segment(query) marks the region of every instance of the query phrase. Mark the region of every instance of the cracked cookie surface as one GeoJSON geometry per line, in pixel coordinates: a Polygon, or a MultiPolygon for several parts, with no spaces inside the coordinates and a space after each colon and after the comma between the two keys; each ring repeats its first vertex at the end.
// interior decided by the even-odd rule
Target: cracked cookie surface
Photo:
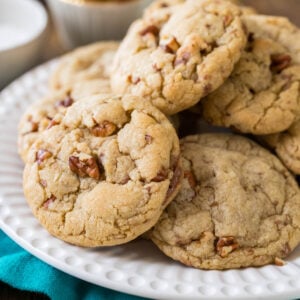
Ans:
{"type": "Polygon", "coordinates": [[[234,65],[239,59],[246,42],[246,35],[240,19],[241,11],[237,6],[226,1],[212,0],[197,1],[193,0],[186,1],[176,1],[176,5],[172,5],[158,10],[148,10],[142,18],[133,23],[127,35],[121,44],[115,57],[111,85],[114,92],[122,94],[128,93],[139,96],[150,102],[166,114],[170,115],[183,110],[195,104],[203,97],[221,85],[230,74],[234,65]]]}
{"type": "Polygon", "coordinates": [[[111,90],[107,80],[98,80],[87,80],[73,84],[72,89],[63,89],[51,93],[43,99],[34,103],[27,108],[20,120],[18,128],[18,152],[24,162],[26,162],[28,153],[32,145],[41,133],[48,128],[56,125],[69,107],[76,101],[83,100],[87,97],[97,94],[103,94],[110,93],[111,90]]]}
{"type": "Polygon", "coordinates": [[[184,179],[179,193],[166,209],[150,234],[152,240],[166,255],[189,266],[206,269],[225,269],[264,265],[270,263],[278,263],[292,251],[300,242],[300,194],[298,186],[293,177],[277,158],[266,150],[250,140],[237,135],[223,134],[206,134],[186,137],[181,143],[184,179]]]}
{"type": "Polygon", "coordinates": [[[80,101],[69,107],[60,124],[44,132],[31,148],[24,173],[24,191],[28,202],[38,220],[51,234],[67,242],[86,247],[121,244],[130,241],[148,230],[156,223],[164,208],[177,194],[182,177],[180,162],[179,142],[175,130],[165,116],[154,107],[131,96],[121,98],[107,95],[96,95],[85,101],[80,101]]]}
{"type": "Polygon", "coordinates": [[[250,15],[242,18],[249,32],[249,37],[247,46],[232,74],[222,86],[207,97],[200,105],[203,105],[203,115],[206,120],[215,125],[234,128],[243,133],[249,133],[260,135],[277,133],[290,127],[300,116],[300,67],[299,63],[300,55],[300,51],[296,51],[292,43],[292,38],[300,37],[300,31],[295,26],[293,31],[279,27],[281,23],[275,23],[268,27],[263,25],[270,20],[278,20],[273,17],[271,18],[263,16],[250,15]],[[284,37],[279,36],[284,33],[284,37]]]}
{"type": "Polygon", "coordinates": [[[276,134],[264,136],[259,136],[258,139],[260,142],[261,140],[265,143],[275,151],[277,155],[288,169],[297,175],[300,175],[300,121],[293,124],[289,129],[283,132],[276,134]]]}
{"type": "Polygon", "coordinates": [[[107,80],[107,85],[110,86],[109,81],[113,59],[116,51],[117,51],[119,44],[118,42],[99,42],[93,44],[81,47],[63,56],[58,66],[50,78],[50,87],[54,90],[70,88],[76,83],[89,80],[107,80]]]}

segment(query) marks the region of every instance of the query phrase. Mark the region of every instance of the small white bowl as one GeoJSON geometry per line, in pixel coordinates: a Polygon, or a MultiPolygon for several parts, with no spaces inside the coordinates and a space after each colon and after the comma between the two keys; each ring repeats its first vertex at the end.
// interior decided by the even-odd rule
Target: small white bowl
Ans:
{"type": "Polygon", "coordinates": [[[62,41],[66,49],[71,49],[75,47],[101,40],[119,40],[123,38],[131,23],[142,14],[143,9],[152,1],[150,0],[138,0],[116,1],[96,1],[74,0],[46,0],[49,6],[53,16],[62,41]]]}
{"type": "Polygon", "coordinates": [[[47,14],[43,6],[35,0],[0,0],[0,89],[12,80],[33,66],[39,60],[43,44],[44,37],[48,20],[47,14]]]}

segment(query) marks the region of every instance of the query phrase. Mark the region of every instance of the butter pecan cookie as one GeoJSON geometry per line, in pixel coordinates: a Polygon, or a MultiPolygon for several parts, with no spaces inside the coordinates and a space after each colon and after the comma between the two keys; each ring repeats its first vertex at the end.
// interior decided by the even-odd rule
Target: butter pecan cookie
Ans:
{"type": "Polygon", "coordinates": [[[248,44],[240,60],[228,80],[218,89],[208,96],[202,101],[204,118],[213,125],[228,127],[232,127],[243,133],[249,133],[260,135],[277,133],[290,127],[293,123],[299,119],[300,113],[300,52],[291,45],[293,37],[300,39],[300,31],[292,25],[294,29],[287,30],[280,27],[281,22],[267,22],[278,18],[252,15],[244,16],[243,20],[249,32],[249,37],[248,44]],[[265,26],[265,24],[270,23],[270,26],[265,26]]]}
{"type": "Polygon", "coordinates": [[[71,89],[63,89],[52,93],[43,99],[30,105],[23,115],[20,121],[18,131],[18,152],[25,163],[27,155],[30,148],[37,138],[39,134],[49,128],[58,124],[61,117],[70,106],[75,102],[88,96],[101,93],[101,94],[110,93],[111,90],[107,80],[89,80],[81,82],[75,83],[71,89]]]}
{"type": "Polygon", "coordinates": [[[100,42],[90,45],[81,47],[65,55],[52,75],[50,79],[50,87],[54,90],[72,87],[76,83],[88,80],[92,80],[96,79],[109,81],[113,59],[119,44],[118,42],[100,42]]]}
{"type": "Polygon", "coordinates": [[[253,266],[260,266],[271,263],[281,264],[283,259],[300,243],[300,193],[296,182],[289,172],[276,157],[252,141],[237,135],[223,134],[206,134],[186,137],[181,143],[184,178],[180,192],[166,209],[150,234],[152,240],[166,255],[189,266],[206,269],[226,269],[253,266]]]}
{"type": "Polygon", "coordinates": [[[257,140],[261,141],[276,152],[277,155],[288,169],[297,175],[300,175],[300,120],[292,125],[289,129],[283,132],[276,134],[264,136],[259,136],[257,140]]]}
{"type": "Polygon", "coordinates": [[[182,2],[176,0],[176,4],[163,9],[148,11],[143,18],[133,23],[116,54],[111,81],[113,91],[122,94],[128,93],[139,96],[150,102],[166,114],[171,115],[190,107],[197,103],[200,99],[220,86],[230,74],[235,64],[239,59],[246,42],[246,35],[240,18],[241,10],[231,2],[216,0],[189,0],[182,2]]]}
{"type": "Polygon", "coordinates": [[[24,192],[29,204],[40,223],[53,235],[67,242],[86,247],[122,244],[135,238],[149,229],[156,223],[164,208],[176,196],[183,175],[180,164],[179,142],[175,130],[165,116],[151,105],[131,96],[121,98],[107,95],[96,95],[85,101],[80,101],[69,107],[60,125],[53,127],[42,134],[31,148],[24,173],[24,192]]]}

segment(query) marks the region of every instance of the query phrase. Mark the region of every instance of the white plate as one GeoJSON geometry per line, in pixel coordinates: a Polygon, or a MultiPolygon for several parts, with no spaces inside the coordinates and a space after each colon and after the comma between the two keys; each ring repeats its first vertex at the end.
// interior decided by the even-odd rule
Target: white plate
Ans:
{"type": "Polygon", "coordinates": [[[244,298],[285,299],[296,298],[300,296],[300,249],[294,252],[285,267],[277,267],[272,265],[261,268],[250,268],[241,270],[219,271],[203,271],[185,267],[169,259],[162,254],[148,241],[136,241],[126,245],[115,247],[95,249],[84,249],[67,244],[49,235],[38,223],[31,213],[23,196],[22,187],[22,173],[23,165],[17,154],[16,140],[17,136],[17,124],[21,114],[30,103],[41,98],[47,91],[47,80],[56,63],[52,61],[33,70],[16,81],[0,94],[0,226],[11,238],[24,248],[45,262],[65,272],[89,282],[126,293],[159,299],[198,299],[202,297],[206,299],[244,298]]]}

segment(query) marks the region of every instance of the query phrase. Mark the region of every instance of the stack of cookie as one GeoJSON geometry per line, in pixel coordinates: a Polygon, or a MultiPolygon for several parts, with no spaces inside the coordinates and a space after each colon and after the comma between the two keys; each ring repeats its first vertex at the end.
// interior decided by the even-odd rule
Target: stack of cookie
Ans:
{"type": "MultiPolygon", "coordinates": [[[[19,128],[19,152],[26,165],[24,172],[24,192],[29,204],[40,223],[53,235],[65,241],[79,246],[90,247],[120,245],[145,234],[167,255],[189,266],[206,269],[225,269],[272,264],[283,265],[283,260],[300,242],[300,191],[294,175],[300,173],[300,134],[297,129],[300,123],[300,30],[284,18],[259,15],[251,8],[240,6],[235,1],[219,0],[156,0],[144,13],[142,18],[133,23],[122,43],[102,42],[78,49],[64,57],[51,79],[51,94],[45,99],[32,105],[23,115],[19,128]],[[180,141],[174,125],[183,111],[196,119],[240,133],[209,133],[184,136],[180,141]],[[274,150],[278,157],[255,142],[253,138],[274,150]]],[[[187,127],[183,120],[179,127],[187,127]]],[[[198,128],[187,128],[195,132],[198,128]]]]}

